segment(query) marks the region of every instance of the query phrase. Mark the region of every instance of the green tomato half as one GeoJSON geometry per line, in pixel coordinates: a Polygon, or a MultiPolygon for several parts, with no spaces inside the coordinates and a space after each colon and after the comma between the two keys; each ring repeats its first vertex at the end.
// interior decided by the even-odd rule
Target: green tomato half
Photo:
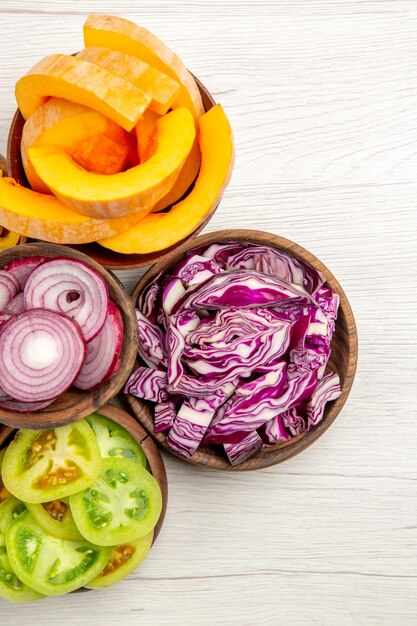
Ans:
{"type": "Polygon", "coordinates": [[[69,505],[62,500],[54,500],[54,501],[41,504],[34,504],[26,503],[27,508],[33,517],[46,532],[58,538],[63,539],[76,541],[82,539],[73,518],[69,505]]]}
{"type": "Polygon", "coordinates": [[[94,579],[85,586],[91,589],[99,589],[107,587],[123,579],[136,570],[146,557],[152,545],[154,532],[152,531],[138,540],[128,544],[124,544],[114,547],[109,560],[102,572],[94,579]]]}
{"type": "Polygon", "coordinates": [[[141,447],[125,429],[110,419],[96,413],[89,415],[86,419],[96,436],[100,449],[103,458],[114,458],[116,457],[127,458],[138,463],[146,468],[147,459],[145,454],[141,447]]]}
{"type": "Polygon", "coordinates": [[[159,485],[153,476],[143,467],[129,459],[115,458],[104,459],[100,476],[93,485],[82,492],[71,495],[70,500],[70,506],[76,524],[81,534],[94,544],[105,546],[113,546],[132,542],[149,533],[155,526],[159,518],[162,508],[162,497],[159,485]]]}
{"type": "Polygon", "coordinates": [[[99,474],[102,462],[100,451],[95,434],[87,423],[83,420],[66,426],[49,430],[39,431],[20,430],[8,447],[3,458],[2,475],[4,484],[10,493],[24,502],[37,504],[59,499],[86,488],[94,482],[99,474]]]}
{"type": "Polygon", "coordinates": [[[6,488],[2,479],[2,465],[3,459],[7,448],[3,448],[5,449],[0,450],[0,504],[9,497],[10,494],[6,488]]]}
{"type": "Polygon", "coordinates": [[[9,526],[15,518],[25,511],[25,504],[11,496],[0,504],[0,596],[11,602],[19,603],[32,602],[42,599],[44,596],[38,593],[28,586],[22,583],[12,568],[9,560],[5,536],[9,526]]]}
{"type": "Polygon", "coordinates": [[[85,540],[75,541],[62,540],[47,534],[32,516],[29,511],[25,511],[11,522],[6,533],[6,546],[11,566],[21,580],[39,593],[47,595],[58,595],[68,593],[85,585],[102,571],[108,561],[111,549],[95,546],[85,540]]]}

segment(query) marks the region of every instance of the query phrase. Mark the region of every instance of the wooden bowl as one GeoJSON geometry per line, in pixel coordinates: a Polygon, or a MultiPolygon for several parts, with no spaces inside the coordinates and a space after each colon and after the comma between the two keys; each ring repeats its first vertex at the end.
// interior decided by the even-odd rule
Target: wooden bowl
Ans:
{"type": "MultiPolygon", "coordinates": [[[[203,222],[186,238],[167,249],[147,254],[135,254],[127,255],[111,251],[95,243],[86,244],[70,247],[84,253],[108,269],[119,270],[140,268],[151,264],[159,259],[185,241],[194,238],[204,227],[209,221],[217,209],[218,203],[205,217],[203,222]]],[[[22,185],[29,187],[21,159],[20,146],[23,128],[25,121],[18,108],[10,125],[7,149],[8,174],[22,185]]],[[[210,93],[198,79],[195,77],[202,99],[206,112],[214,106],[215,101],[210,93]]]]}
{"type": "MultiPolygon", "coordinates": [[[[111,404],[107,404],[96,411],[102,415],[109,418],[127,430],[132,436],[141,446],[147,458],[150,471],[160,486],[162,495],[162,510],[157,524],[154,530],[153,544],[155,543],[163,524],[165,517],[168,500],[168,484],[166,472],[163,460],[157,447],[147,433],[129,413],[111,404]]],[[[0,425],[0,449],[4,447],[10,443],[17,431],[9,426],[0,425]]],[[[73,593],[91,591],[93,590],[83,588],[74,591],[73,593]]]]}
{"type": "Polygon", "coordinates": [[[141,279],[132,292],[132,299],[135,306],[139,295],[146,285],[160,273],[164,274],[171,269],[192,249],[216,243],[243,241],[268,246],[282,250],[302,260],[324,274],[328,286],[341,297],[336,329],[332,341],[332,353],[329,363],[331,368],[340,375],[342,395],[335,401],[327,404],[323,420],[310,431],[301,434],[284,443],[262,450],[251,458],[237,466],[232,466],[219,446],[211,446],[198,449],[192,457],[186,458],[173,451],[166,443],[166,434],[153,432],[153,404],[141,400],[129,395],[127,399],[137,418],[153,438],[172,454],[188,462],[214,469],[230,471],[239,471],[260,469],[280,463],[302,452],[321,436],[333,423],[346,401],[352,386],[356,369],[358,349],[357,334],[354,317],[346,295],[337,280],[326,266],[310,252],[293,242],[271,233],[243,229],[241,230],[227,230],[210,233],[187,242],[152,266],[141,279]]]}
{"type": "Polygon", "coordinates": [[[0,422],[16,428],[43,429],[60,426],[81,419],[98,409],[115,396],[122,387],[128,376],[134,364],[137,350],[137,324],[134,310],[130,298],[122,285],[114,275],[104,269],[97,263],[79,251],[48,243],[30,243],[0,251],[0,269],[17,258],[32,256],[42,256],[51,258],[64,256],[84,262],[91,267],[102,276],[108,287],[110,298],[119,306],[124,326],[124,334],[121,358],[122,365],[119,371],[112,377],[102,383],[97,389],[90,391],[81,391],[72,387],[46,408],[38,412],[20,413],[0,409],[0,422]]]}

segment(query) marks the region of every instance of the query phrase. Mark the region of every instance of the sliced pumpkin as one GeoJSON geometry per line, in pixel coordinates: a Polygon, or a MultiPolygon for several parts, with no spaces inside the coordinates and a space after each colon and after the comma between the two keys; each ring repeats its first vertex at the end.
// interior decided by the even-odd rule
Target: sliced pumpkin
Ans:
{"type": "Polygon", "coordinates": [[[192,75],[185,67],[180,58],[152,33],[128,20],[114,16],[95,14],[90,14],[84,26],[84,39],[86,47],[101,47],[113,49],[136,57],[161,71],[180,83],[181,88],[173,106],[181,107],[185,106],[191,110],[196,121],[205,112],[198,87],[192,75]]]}
{"type": "Polygon", "coordinates": [[[233,140],[230,125],[221,105],[216,105],[199,119],[200,129],[199,140],[202,157],[201,168],[194,187],[184,200],[175,205],[168,213],[149,215],[135,226],[119,235],[99,241],[100,245],[119,253],[128,254],[144,254],[166,249],[185,238],[201,226],[207,216],[217,205],[230,178],[233,165],[233,140]]]}
{"type": "Polygon", "coordinates": [[[35,192],[19,185],[12,178],[2,178],[0,182],[0,221],[7,229],[28,237],[61,244],[80,244],[92,242],[101,237],[113,235],[129,228],[138,221],[139,217],[135,215],[110,219],[94,219],[75,212],[70,209],[53,196],[35,192]]]}
{"type": "Polygon", "coordinates": [[[147,160],[156,150],[156,123],[160,116],[156,113],[148,109],[139,120],[135,128],[139,161],[141,163],[147,160]]]}
{"type": "Polygon", "coordinates": [[[79,52],[76,56],[99,66],[113,73],[136,86],[152,98],[148,108],[159,114],[165,114],[171,107],[177,96],[180,89],[180,84],[159,70],[140,60],[137,57],[125,54],[117,50],[113,50],[106,48],[100,48],[88,47],[79,52]]]}
{"type": "Polygon", "coordinates": [[[21,143],[20,147],[21,151],[22,162],[25,170],[26,176],[32,189],[41,193],[50,193],[50,190],[36,174],[30,163],[28,156],[28,149],[34,145],[39,137],[49,128],[54,125],[59,121],[78,114],[87,112],[92,110],[84,106],[59,98],[51,98],[37,109],[26,121],[23,128],[21,143]]]}
{"type": "Polygon", "coordinates": [[[115,174],[124,170],[128,159],[128,148],[122,146],[111,139],[103,133],[89,138],[83,141],[76,150],[72,153],[72,157],[76,163],[90,172],[107,175],[115,174]]]}
{"type": "Polygon", "coordinates": [[[55,54],[46,57],[40,61],[16,83],[16,100],[25,120],[31,115],[51,96],[63,98],[89,107],[105,115],[127,130],[131,130],[151,102],[151,98],[129,82],[94,64],[79,58],[61,54],[55,54]]]}
{"type": "Polygon", "coordinates": [[[183,107],[174,110],[160,118],[157,123],[157,149],[154,155],[145,162],[120,173],[109,176],[91,173],[81,169],[64,150],[53,146],[34,147],[29,150],[29,157],[37,174],[48,186],[61,201],[75,210],[92,217],[115,217],[140,212],[148,211],[172,188],[195,140],[195,127],[193,118],[189,110],[183,107]]]}

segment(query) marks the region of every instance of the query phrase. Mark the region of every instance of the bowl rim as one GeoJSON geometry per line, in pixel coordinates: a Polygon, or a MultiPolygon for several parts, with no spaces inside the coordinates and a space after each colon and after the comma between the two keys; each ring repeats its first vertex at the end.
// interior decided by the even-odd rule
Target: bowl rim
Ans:
{"type": "Polygon", "coordinates": [[[348,353],[346,370],[341,383],[342,393],[338,399],[327,405],[323,420],[311,430],[300,434],[283,443],[263,449],[251,458],[236,466],[232,466],[227,459],[218,454],[198,448],[192,457],[186,458],[172,450],[165,442],[166,437],[165,433],[154,433],[151,404],[127,394],[127,400],[136,417],[152,437],[166,450],[183,461],[213,469],[229,471],[245,471],[259,469],[278,464],[301,453],[311,445],[332,425],[346,402],[351,390],[356,372],[358,356],[358,336],[353,312],[345,292],[336,278],[323,262],[307,249],[288,239],[268,232],[249,229],[227,229],[208,233],[186,242],[150,267],[133,289],[131,295],[134,307],[140,293],[147,284],[160,273],[164,274],[186,253],[196,248],[214,243],[233,241],[243,241],[278,248],[302,260],[323,273],[327,284],[341,297],[338,316],[340,326],[341,318],[346,328],[346,340],[348,353]]]}
{"type": "MultiPolygon", "coordinates": [[[[68,248],[77,250],[100,264],[106,269],[119,271],[144,268],[156,262],[185,242],[195,238],[212,218],[221,202],[221,197],[219,202],[211,209],[197,228],[185,238],[166,249],[147,254],[121,254],[106,249],[95,242],[87,244],[61,244],[68,248]],[[110,261],[105,259],[110,256],[110,261]]],[[[30,188],[24,170],[20,152],[20,145],[23,128],[25,121],[18,107],[14,114],[8,132],[6,158],[8,175],[15,178],[20,185],[30,188]],[[17,144],[15,138],[16,134],[19,140],[17,144]]],[[[207,111],[217,103],[212,94],[196,76],[190,72],[196,82],[203,101],[204,110],[207,111]]],[[[184,196],[188,194],[193,185],[194,181],[184,196]]]]}
{"type": "MultiPolygon", "coordinates": [[[[120,425],[132,435],[136,442],[140,444],[146,456],[151,473],[157,481],[161,489],[162,497],[162,508],[160,516],[154,530],[154,534],[152,544],[152,548],[158,537],[164,522],[168,503],[168,480],[165,465],[159,449],[146,431],[134,417],[125,410],[111,403],[107,403],[95,412],[108,418],[120,425]]],[[[0,450],[7,446],[13,438],[19,428],[12,427],[5,425],[0,425],[0,450]]],[[[92,591],[94,590],[84,587],[71,592],[76,593],[92,591]]]]}
{"type": "Polygon", "coordinates": [[[43,410],[36,412],[21,413],[0,409],[0,423],[19,428],[31,428],[42,429],[61,426],[79,420],[97,410],[111,400],[121,389],[130,373],[135,361],[138,341],[136,317],[132,303],[127,292],[119,279],[92,259],[80,252],[60,245],[43,242],[37,243],[27,243],[0,251],[0,267],[3,267],[15,259],[32,256],[44,256],[52,258],[61,257],[67,257],[83,262],[93,269],[105,280],[110,296],[115,302],[121,314],[124,328],[120,370],[93,390],[85,391],[71,389],[60,395],[59,400],[66,394],[75,394],[71,406],[62,406],[54,409],[55,401],[43,410]]]}

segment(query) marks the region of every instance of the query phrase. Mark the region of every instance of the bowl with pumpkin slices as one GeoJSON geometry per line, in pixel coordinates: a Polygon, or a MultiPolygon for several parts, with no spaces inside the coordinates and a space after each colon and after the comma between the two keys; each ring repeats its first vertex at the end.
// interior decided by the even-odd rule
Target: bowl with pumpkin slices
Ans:
{"type": "Polygon", "coordinates": [[[222,106],[215,103],[207,89],[186,68],[181,59],[151,32],[127,20],[114,16],[91,14],[84,25],[85,48],[74,55],[52,54],[39,61],[16,84],[17,111],[11,125],[8,144],[8,166],[10,178],[0,180],[0,223],[9,229],[29,238],[76,247],[109,269],[128,269],[148,265],[200,231],[215,212],[231,176],[234,154],[231,127],[222,106]]]}

